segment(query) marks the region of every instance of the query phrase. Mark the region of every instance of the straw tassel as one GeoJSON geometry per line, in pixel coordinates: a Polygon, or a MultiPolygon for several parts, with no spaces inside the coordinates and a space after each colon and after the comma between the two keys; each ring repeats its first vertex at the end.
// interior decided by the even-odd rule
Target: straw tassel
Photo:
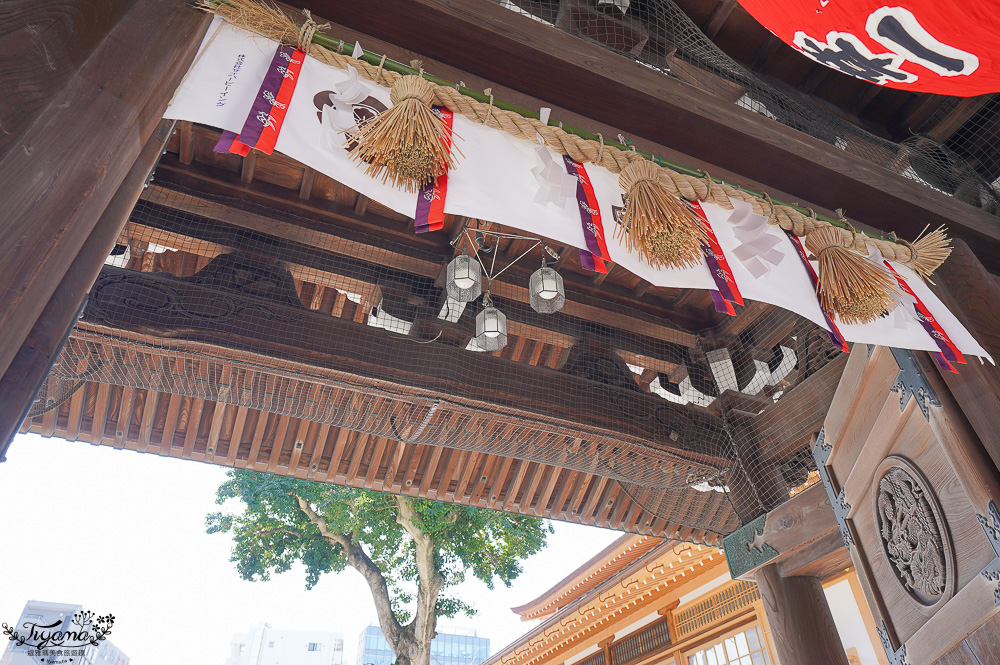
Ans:
{"type": "Polygon", "coordinates": [[[921,234],[913,243],[907,243],[911,252],[911,260],[906,264],[925,280],[930,281],[930,276],[950,255],[952,251],[950,240],[945,232],[945,227],[942,226],[932,232],[925,235],[926,227],[921,234]]]}
{"type": "Polygon", "coordinates": [[[817,258],[819,265],[819,277],[818,294],[821,306],[825,311],[835,313],[845,324],[867,323],[884,316],[896,306],[891,294],[897,292],[897,284],[890,274],[845,245],[846,232],[830,225],[814,229],[806,236],[805,243],[807,249],[817,258]]]}
{"type": "Polygon", "coordinates": [[[626,205],[622,217],[622,224],[616,229],[616,238],[623,234],[626,247],[637,252],[642,259],[655,267],[667,267],[680,268],[698,264],[703,258],[702,244],[708,242],[703,225],[691,209],[657,182],[658,168],[651,161],[637,160],[625,167],[620,174],[619,183],[626,196],[626,205]]]}
{"type": "Polygon", "coordinates": [[[452,138],[446,125],[431,108],[434,95],[433,87],[420,76],[408,75],[400,78],[392,87],[390,96],[393,106],[388,110],[361,123],[350,133],[353,145],[348,146],[352,159],[368,163],[367,174],[411,192],[417,191],[456,166],[449,149],[452,138]]]}

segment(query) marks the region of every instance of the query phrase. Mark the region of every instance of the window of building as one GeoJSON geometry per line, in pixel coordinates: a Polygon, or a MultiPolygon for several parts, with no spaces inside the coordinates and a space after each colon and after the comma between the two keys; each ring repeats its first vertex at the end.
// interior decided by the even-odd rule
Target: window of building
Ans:
{"type": "Polygon", "coordinates": [[[770,661],[762,638],[762,634],[758,626],[753,626],[737,633],[688,655],[688,665],[770,665],[770,661]]]}
{"type": "Polygon", "coordinates": [[[322,645],[323,644],[319,643],[309,642],[307,650],[310,652],[321,651],[322,645]]]}

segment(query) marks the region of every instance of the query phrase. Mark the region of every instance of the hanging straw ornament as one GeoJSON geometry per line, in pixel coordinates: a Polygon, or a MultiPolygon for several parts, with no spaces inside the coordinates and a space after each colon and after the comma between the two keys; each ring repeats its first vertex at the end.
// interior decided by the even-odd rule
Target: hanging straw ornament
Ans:
{"type": "Polygon", "coordinates": [[[821,306],[825,311],[835,313],[845,324],[867,323],[884,316],[897,305],[892,294],[897,292],[897,285],[893,277],[845,244],[852,242],[842,230],[833,226],[823,226],[815,229],[806,236],[805,243],[807,249],[817,258],[819,265],[819,277],[818,294],[821,306]]]}
{"type": "Polygon", "coordinates": [[[950,240],[945,232],[945,227],[942,226],[932,232],[925,235],[927,227],[921,233],[915,241],[911,243],[903,242],[910,248],[911,258],[907,265],[924,279],[930,282],[930,276],[950,255],[952,251],[950,240]]]}
{"type": "Polygon", "coordinates": [[[626,248],[637,251],[639,256],[654,267],[682,268],[698,264],[703,258],[702,243],[707,243],[707,237],[702,223],[688,206],[667,191],[657,182],[658,168],[651,161],[637,160],[632,162],[620,172],[619,185],[625,193],[626,204],[621,224],[616,231],[616,238],[623,234],[626,248]]]}
{"type": "Polygon", "coordinates": [[[395,186],[410,192],[417,191],[456,166],[449,149],[453,134],[431,107],[434,97],[434,89],[421,75],[405,75],[392,86],[390,97],[393,107],[360,123],[351,134],[355,144],[348,149],[353,160],[369,163],[365,173],[373,178],[381,176],[382,182],[390,181],[395,186]]]}

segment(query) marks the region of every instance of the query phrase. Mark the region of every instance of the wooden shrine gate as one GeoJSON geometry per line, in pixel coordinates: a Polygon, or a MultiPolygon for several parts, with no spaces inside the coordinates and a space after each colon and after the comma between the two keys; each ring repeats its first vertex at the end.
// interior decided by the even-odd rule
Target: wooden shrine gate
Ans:
{"type": "Polygon", "coordinates": [[[967,365],[965,378],[945,382],[927,354],[856,344],[813,449],[821,481],[723,540],[733,575],[758,581],[781,659],[786,662],[846,663],[819,581],[851,564],[856,570],[890,665],[965,664],[994,663],[1000,639],[1000,476],[993,458],[996,430],[983,430],[980,413],[996,400],[987,380],[996,370],[967,365]],[[974,399],[956,399],[962,386],[979,385],[980,392],[974,399]]]}
{"type": "Polygon", "coordinates": [[[846,368],[814,453],[844,539],[863,586],[889,660],[895,665],[933,663],[947,654],[947,663],[989,661],[1000,641],[1000,583],[1000,514],[995,503],[1000,497],[997,472],[949,391],[931,367],[922,367],[915,353],[876,346],[871,353],[855,353],[846,368]]]}

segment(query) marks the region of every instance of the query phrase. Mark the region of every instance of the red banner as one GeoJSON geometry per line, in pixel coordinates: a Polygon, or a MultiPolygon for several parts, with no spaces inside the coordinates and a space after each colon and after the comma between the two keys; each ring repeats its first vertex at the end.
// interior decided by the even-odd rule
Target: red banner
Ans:
{"type": "Polygon", "coordinates": [[[896,0],[889,4],[876,0],[741,0],[740,4],[767,29],[805,55],[822,64],[878,85],[915,91],[967,97],[1000,91],[1000,12],[994,2],[943,2],[939,0],[896,0]]]}

